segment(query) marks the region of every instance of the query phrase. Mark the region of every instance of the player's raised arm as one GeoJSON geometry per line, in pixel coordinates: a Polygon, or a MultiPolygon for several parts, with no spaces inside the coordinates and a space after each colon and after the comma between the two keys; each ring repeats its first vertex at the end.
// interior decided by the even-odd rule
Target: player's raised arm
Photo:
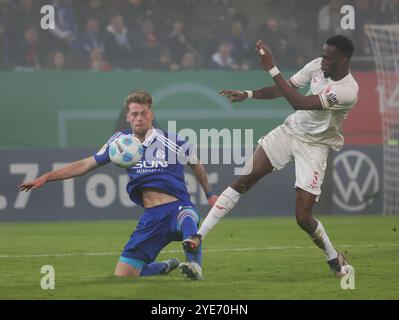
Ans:
{"type": "Polygon", "coordinates": [[[197,161],[192,161],[192,162],[188,164],[193,172],[197,180],[200,184],[205,194],[209,204],[212,207],[216,201],[217,200],[217,196],[213,193],[212,189],[209,183],[207,173],[202,163],[197,159],[195,160],[197,161]]]}
{"type": "Polygon", "coordinates": [[[281,95],[285,97],[292,107],[296,110],[322,110],[324,109],[321,101],[318,95],[303,96],[295,90],[294,90],[292,86],[287,83],[280,72],[275,65],[273,59],[271,52],[265,47],[261,41],[257,41],[256,46],[256,51],[260,58],[260,61],[264,69],[269,72],[276,84],[278,90],[280,91],[281,95]]]}
{"type": "Polygon", "coordinates": [[[47,183],[47,182],[67,179],[83,175],[94,169],[99,166],[92,156],[86,158],[73,162],[57,170],[52,171],[46,173],[32,181],[22,183],[22,184],[17,187],[21,191],[28,191],[32,189],[36,189],[41,187],[47,183]]]}

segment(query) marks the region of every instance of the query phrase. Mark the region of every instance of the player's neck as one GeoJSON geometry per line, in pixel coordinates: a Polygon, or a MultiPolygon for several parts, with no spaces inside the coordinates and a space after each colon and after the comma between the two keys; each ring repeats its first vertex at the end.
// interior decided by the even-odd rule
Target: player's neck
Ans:
{"type": "Polygon", "coordinates": [[[144,133],[142,134],[138,134],[136,133],[133,135],[143,143],[148,137],[150,137],[153,132],[154,128],[152,127],[144,133]]]}
{"type": "Polygon", "coordinates": [[[335,74],[330,76],[330,79],[333,81],[338,81],[342,79],[348,75],[349,73],[349,69],[345,69],[345,70],[340,71],[335,74]]]}

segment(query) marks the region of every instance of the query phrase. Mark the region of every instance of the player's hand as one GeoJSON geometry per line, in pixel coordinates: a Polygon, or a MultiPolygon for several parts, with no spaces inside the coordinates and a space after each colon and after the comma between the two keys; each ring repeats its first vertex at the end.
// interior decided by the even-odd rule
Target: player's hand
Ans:
{"type": "Polygon", "coordinates": [[[260,59],[261,64],[266,71],[268,71],[272,69],[275,66],[272,55],[269,49],[266,48],[262,42],[263,41],[258,40],[256,43],[255,51],[258,55],[260,59]]]}
{"type": "Polygon", "coordinates": [[[42,187],[47,181],[47,176],[44,175],[32,181],[23,183],[18,186],[19,191],[28,191],[32,189],[34,190],[35,189],[42,187]]]}
{"type": "Polygon", "coordinates": [[[248,97],[248,94],[245,92],[237,90],[221,90],[223,91],[219,91],[219,94],[228,98],[230,102],[234,103],[235,102],[240,102],[244,100],[248,97]]]}
{"type": "Polygon", "coordinates": [[[211,197],[207,199],[208,201],[208,203],[212,208],[216,202],[218,198],[218,196],[214,195],[211,196],[211,197]]]}

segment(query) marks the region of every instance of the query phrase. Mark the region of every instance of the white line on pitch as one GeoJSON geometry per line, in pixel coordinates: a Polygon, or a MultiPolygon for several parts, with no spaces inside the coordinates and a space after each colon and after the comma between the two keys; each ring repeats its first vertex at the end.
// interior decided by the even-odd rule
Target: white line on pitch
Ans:
{"type": "MultiPolygon", "coordinates": [[[[52,257],[59,257],[82,256],[108,256],[119,255],[121,252],[96,252],[92,253],[71,253],[49,254],[39,254],[29,255],[25,254],[21,255],[0,255],[0,258],[29,258],[52,257]]],[[[236,248],[214,249],[208,249],[202,250],[207,253],[222,252],[241,251],[239,252],[253,251],[276,250],[306,249],[315,249],[318,247],[314,246],[269,246],[271,247],[248,248],[236,248]]],[[[389,243],[385,244],[377,244],[355,245],[350,245],[346,244],[337,246],[337,248],[370,248],[399,247],[399,243],[389,243]]],[[[175,253],[182,252],[182,250],[177,250],[174,249],[170,250],[165,250],[160,253],[175,253]]]]}

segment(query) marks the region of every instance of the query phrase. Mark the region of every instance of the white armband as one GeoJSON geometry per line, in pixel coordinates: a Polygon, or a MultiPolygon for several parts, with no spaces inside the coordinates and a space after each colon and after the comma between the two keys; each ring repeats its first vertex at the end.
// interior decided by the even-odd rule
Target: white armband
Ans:
{"type": "Polygon", "coordinates": [[[248,96],[248,99],[252,99],[253,97],[253,91],[251,90],[247,90],[243,91],[246,92],[248,96]]]}
{"type": "Polygon", "coordinates": [[[280,73],[279,69],[275,66],[273,68],[268,71],[271,77],[275,77],[276,76],[280,73]]]}

